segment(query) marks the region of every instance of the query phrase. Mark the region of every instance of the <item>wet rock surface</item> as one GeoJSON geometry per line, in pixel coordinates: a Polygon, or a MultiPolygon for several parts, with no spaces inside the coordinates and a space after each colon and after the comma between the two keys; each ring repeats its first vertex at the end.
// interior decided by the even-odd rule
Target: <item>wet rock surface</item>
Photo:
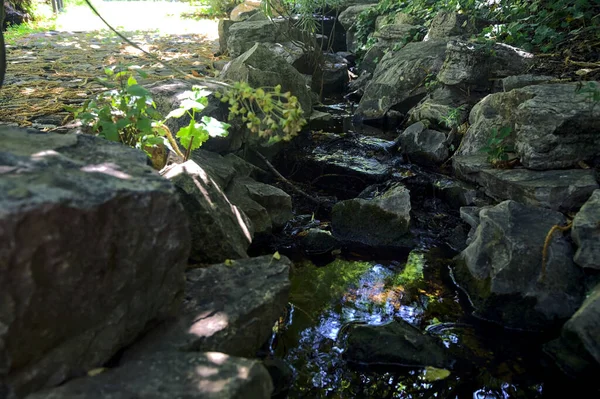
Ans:
{"type": "Polygon", "coordinates": [[[494,207],[484,208],[479,212],[479,224],[469,245],[457,258],[454,274],[458,283],[468,294],[475,308],[476,315],[512,328],[523,329],[543,329],[565,320],[575,312],[583,300],[583,272],[572,262],[573,250],[571,245],[565,238],[558,235],[551,240],[547,250],[543,251],[546,235],[554,225],[565,226],[566,220],[562,214],[545,209],[522,205],[509,199],[494,207]]]}
{"type": "Polygon", "coordinates": [[[587,201],[581,208],[573,220],[572,237],[577,247],[574,259],[575,263],[585,268],[600,269],[600,190],[595,190],[587,201]]]}

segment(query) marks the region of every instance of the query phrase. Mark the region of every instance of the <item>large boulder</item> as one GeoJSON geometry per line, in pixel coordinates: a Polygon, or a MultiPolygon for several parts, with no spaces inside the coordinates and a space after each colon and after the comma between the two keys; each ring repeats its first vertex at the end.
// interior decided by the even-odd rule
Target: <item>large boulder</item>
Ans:
{"type": "Polygon", "coordinates": [[[220,399],[224,398],[239,399],[270,399],[273,388],[270,376],[265,367],[257,361],[229,356],[220,352],[197,353],[163,352],[129,362],[120,367],[107,370],[96,375],[74,380],[60,387],[41,391],[27,397],[27,399],[120,399],[141,398],[164,399],[178,398],[195,399],[220,399]]]}
{"type": "Polygon", "coordinates": [[[583,271],[572,262],[573,250],[568,240],[559,234],[554,234],[544,254],[543,249],[547,234],[554,225],[566,226],[566,218],[560,213],[546,209],[523,205],[509,200],[494,207],[484,208],[479,212],[479,224],[470,245],[458,256],[454,272],[455,278],[471,299],[477,316],[511,328],[537,330],[554,326],[573,315],[584,299],[583,286],[583,271]]]}
{"type": "Polygon", "coordinates": [[[432,129],[447,130],[456,128],[465,122],[468,118],[470,108],[474,105],[482,98],[477,92],[472,92],[468,93],[458,87],[440,85],[430,93],[417,105],[409,111],[409,123],[424,122],[432,129]]]}
{"type": "Polygon", "coordinates": [[[68,378],[104,364],[119,350],[132,342],[151,320],[166,318],[179,307],[184,286],[184,273],[190,249],[190,237],[187,218],[173,185],[152,170],[143,152],[92,136],[67,134],[63,135],[3,127],[0,131],[0,241],[0,374],[8,368],[7,381],[20,396],[41,388],[60,384],[68,378]]]}
{"type": "MultiPolygon", "coordinates": [[[[305,115],[310,115],[312,109],[312,105],[310,91],[307,87],[302,75],[282,58],[271,50],[264,44],[257,43],[243,54],[234,60],[222,71],[221,78],[233,81],[243,81],[256,88],[263,87],[273,87],[281,84],[282,92],[289,91],[298,98],[305,115]]],[[[230,30],[241,24],[236,24],[230,30]]]]}
{"type": "Polygon", "coordinates": [[[376,4],[358,4],[347,7],[347,8],[339,14],[338,19],[341,24],[346,31],[346,46],[347,51],[354,52],[358,51],[358,43],[355,37],[356,33],[356,23],[360,14],[365,11],[376,6],[376,4]]]}
{"type": "Polygon", "coordinates": [[[445,62],[437,77],[438,81],[449,86],[458,86],[462,88],[478,91],[486,91],[492,88],[495,81],[501,78],[526,72],[532,66],[533,55],[522,50],[500,43],[494,44],[491,48],[487,46],[464,41],[450,41],[447,46],[445,62]]]}
{"type": "Polygon", "coordinates": [[[600,367],[600,285],[597,285],[587,298],[580,308],[565,324],[562,329],[560,338],[547,344],[545,349],[557,362],[560,367],[569,374],[575,375],[586,374],[590,377],[595,377],[600,367]]]}
{"type": "Polygon", "coordinates": [[[140,341],[130,348],[123,356],[123,361],[142,358],[150,353],[165,351],[218,351],[234,356],[252,357],[272,334],[272,326],[281,314],[287,303],[290,285],[288,274],[291,263],[286,257],[276,259],[272,256],[264,256],[256,258],[238,260],[193,270],[187,272],[186,292],[183,312],[179,317],[152,330],[140,341]]]}
{"type": "Polygon", "coordinates": [[[251,223],[240,209],[231,203],[219,185],[203,168],[194,161],[190,160],[182,164],[176,164],[164,170],[162,175],[176,186],[183,205],[187,213],[190,224],[192,247],[190,258],[195,261],[206,263],[220,262],[226,259],[234,259],[247,257],[246,251],[252,241],[253,233],[251,223]]]}
{"type": "Polygon", "coordinates": [[[585,268],[600,269],[600,190],[595,190],[589,199],[581,208],[573,220],[572,237],[578,248],[575,254],[574,261],[579,265],[585,268]]]}
{"type": "Polygon", "coordinates": [[[374,73],[372,80],[366,88],[356,112],[357,117],[364,119],[380,119],[392,108],[405,114],[427,94],[425,83],[427,77],[436,75],[439,71],[445,58],[446,41],[440,40],[434,40],[427,42],[418,42],[410,43],[398,51],[390,51],[382,58],[374,73]]]}
{"type": "Polygon", "coordinates": [[[453,170],[458,178],[475,183],[481,186],[485,194],[499,201],[510,199],[529,205],[544,207],[565,212],[578,210],[598,187],[593,169],[579,169],[536,171],[523,168],[507,169],[501,169],[493,168],[484,155],[473,155],[469,156],[453,156],[453,170]]]}
{"type": "MultiPolygon", "coordinates": [[[[489,142],[493,129],[512,128],[511,140],[514,144],[518,158],[525,167],[538,170],[561,169],[576,167],[580,161],[591,162],[600,152],[600,107],[595,107],[585,93],[578,92],[577,83],[562,83],[560,84],[544,84],[515,89],[509,92],[491,94],[486,97],[472,109],[469,119],[471,124],[460,151],[461,155],[476,154],[489,142]]],[[[600,84],[596,82],[589,83],[599,89],[600,84]]]]}
{"type": "Polygon", "coordinates": [[[448,141],[445,134],[436,130],[426,129],[422,122],[417,122],[404,130],[399,139],[403,153],[407,155],[410,160],[418,164],[427,165],[433,165],[442,163],[448,158],[449,154],[448,141]]]}
{"type": "Polygon", "coordinates": [[[375,326],[367,325],[358,325],[350,329],[347,340],[347,348],[343,356],[350,362],[366,366],[408,367],[415,368],[425,367],[450,368],[453,363],[446,350],[440,340],[424,333],[403,320],[397,320],[388,324],[375,326]]]}
{"type": "Polygon", "coordinates": [[[478,21],[466,14],[459,14],[458,12],[444,11],[440,11],[433,19],[430,24],[426,39],[426,40],[435,39],[454,37],[468,35],[478,32],[478,21]]]}
{"type": "Polygon", "coordinates": [[[411,202],[409,189],[401,185],[395,185],[388,190],[370,199],[357,198],[339,202],[333,207],[332,218],[332,227],[334,236],[341,240],[373,247],[392,248],[406,248],[412,241],[409,236],[411,202]]]}
{"type": "Polygon", "coordinates": [[[279,19],[281,20],[244,21],[236,23],[229,28],[227,42],[227,49],[231,57],[237,57],[250,49],[257,43],[276,43],[284,41],[289,41],[297,38],[296,34],[292,34],[290,25],[287,20],[279,19]]]}

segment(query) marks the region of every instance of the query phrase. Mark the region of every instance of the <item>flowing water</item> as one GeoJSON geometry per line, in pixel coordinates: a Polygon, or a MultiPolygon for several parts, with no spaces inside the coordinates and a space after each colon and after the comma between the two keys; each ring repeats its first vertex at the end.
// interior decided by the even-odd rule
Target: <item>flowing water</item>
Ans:
{"type": "Polygon", "coordinates": [[[287,320],[281,323],[271,345],[274,355],[282,359],[294,369],[294,381],[289,394],[290,398],[471,398],[479,399],[560,397],[555,395],[567,381],[557,373],[542,352],[541,337],[505,331],[498,327],[487,325],[469,316],[458,292],[449,280],[447,253],[435,248],[411,252],[405,261],[381,263],[373,261],[337,259],[321,268],[308,261],[296,263],[293,271],[290,304],[287,320]],[[379,325],[401,319],[439,339],[456,360],[451,370],[428,369],[353,367],[344,359],[345,337],[354,324],[379,325]]]}

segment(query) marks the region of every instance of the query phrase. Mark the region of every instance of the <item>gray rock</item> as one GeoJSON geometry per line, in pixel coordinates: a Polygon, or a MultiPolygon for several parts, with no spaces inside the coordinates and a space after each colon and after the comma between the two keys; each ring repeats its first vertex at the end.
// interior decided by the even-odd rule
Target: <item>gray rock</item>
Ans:
{"type": "Polygon", "coordinates": [[[306,86],[302,75],[282,58],[269,49],[266,45],[257,43],[246,52],[234,60],[225,68],[221,74],[221,79],[228,79],[234,81],[242,81],[246,82],[253,87],[273,87],[280,84],[282,88],[282,92],[290,91],[293,95],[297,97],[304,111],[305,115],[310,115],[312,108],[310,92],[306,86]]]}
{"type": "Polygon", "coordinates": [[[441,83],[451,86],[459,86],[476,90],[483,91],[491,89],[495,80],[508,76],[524,73],[532,66],[533,55],[522,50],[500,43],[496,43],[490,48],[486,46],[464,41],[449,41],[447,48],[445,61],[437,77],[441,83]]]}
{"type": "Polygon", "coordinates": [[[442,199],[452,207],[456,209],[467,206],[476,205],[482,201],[482,196],[477,187],[473,185],[454,178],[444,176],[434,181],[434,195],[437,197],[442,199]]]}
{"type": "Polygon", "coordinates": [[[6,368],[6,357],[12,361],[7,381],[20,397],[39,388],[56,385],[75,374],[102,365],[120,349],[132,342],[151,320],[161,319],[171,315],[181,301],[183,275],[190,249],[188,222],[173,185],[152,170],[144,152],[88,135],[56,134],[0,126],[0,239],[3,243],[0,252],[0,346],[4,341],[4,355],[0,354],[0,368],[6,368]]]}
{"type": "Polygon", "coordinates": [[[425,40],[454,37],[478,32],[477,31],[477,27],[475,21],[466,14],[460,14],[456,12],[440,11],[432,20],[425,40]]]}
{"type": "Polygon", "coordinates": [[[227,41],[229,37],[229,29],[232,25],[236,23],[236,22],[229,19],[219,19],[218,25],[219,45],[219,51],[224,54],[227,50],[227,41]]]}
{"type": "Polygon", "coordinates": [[[245,1],[240,4],[236,5],[230,13],[230,19],[237,22],[247,20],[251,17],[260,12],[260,1],[255,1],[249,0],[251,1],[245,1]]]}
{"type": "Polygon", "coordinates": [[[248,177],[255,177],[261,173],[260,169],[239,157],[233,154],[222,155],[212,152],[199,149],[192,152],[190,159],[200,165],[215,182],[222,188],[227,188],[235,177],[245,178],[248,177]]]}
{"type": "Polygon", "coordinates": [[[403,320],[397,320],[389,324],[376,326],[364,325],[357,325],[349,331],[347,341],[347,348],[344,355],[349,362],[369,366],[382,366],[425,367],[430,366],[440,368],[450,368],[452,364],[451,358],[439,340],[422,332],[403,320]]]}
{"type": "MultiPolygon", "coordinates": [[[[469,117],[471,125],[465,137],[460,154],[464,155],[477,153],[488,141],[493,128],[511,127],[517,157],[526,168],[540,170],[575,168],[580,161],[590,161],[600,153],[600,126],[597,122],[600,118],[600,107],[595,107],[586,95],[577,92],[577,83],[563,83],[561,84],[544,84],[515,89],[509,92],[490,94],[473,108],[469,117]]],[[[597,82],[591,84],[600,87],[597,82]]]]}
{"type": "Polygon", "coordinates": [[[356,111],[357,116],[364,119],[377,119],[383,117],[388,110],[393,107],[399,111],[405,113],[422,99],[426,95],[425,80],[428,75],[436,75],[439,71],[445,57],[446,41],[436,41],[410,43],[398,51],[388,52],[380,62],[375,71],[372,80],[366,88],[364,94],[356,111]]]}
{"type": "Polygon", "coordinates": [[[279,56],[283,58],[301,74],[313,74],[315,67],[318,62],[320,55],[317,51],[309,51],[304,47],[297,43],[287,41],[289,42],[266,44],[269,49],[279,56]]]}
{"type": "Polygon", "coordinates": [[[252,222],[256,233],[270,233],[273,228],[281,228],[293,217],[292,210],[292,203],[291,198],[288,194],[276,187],[261,183],[249,178],[235,178],[228,187],[227,185],[226,193],[231,202],[240,207],[252,222]]]}
{"type": "Polygon", "coordinates": [[[581,208],[573,220],[572,237],[578,248],[575,254],[574,260],[580,267],[595,269],[600,269],[600,190],[595,190],[587,201],[581,208]]]}
{"type": "Polygon", "coordinates": [[[590,294],[576,313],[569,319],[562,329],[560,338],[546,345],[545,349],[557,362],[562,369],[572,375],[588,374],[591,377],[596,376],[600,361],[600,284],[590,294]]]}
{"type": "Polygon", "coordinates": [[[315,72],[312,78],[312,90],[317,93],[321,93],[325,97],[340,97],[345,93],[347,85],[349,82],[348,67],[346,63],[325,61],[315,72]]]}
{"type": "Polygon", "coordinates": [[[506,77],[501,80],[502,86],[502,91],[508,92],[514,89],[522,88],[527,86],[539,84],[543,84],[548,83],[555,79],[553,76],[538,75],[525,74],[521,75],[510,76],[506,77]]]}
{"type": "Polygon", "coordinates": [[[486,195],[500,201],[511,199],[525,204],[553,209],[565,212],[578,210],[595,190],[599,188],[594,175],[594,171],[590,169],[580,169],[537,171],[522,168],[508,169],[493,169],[484,155],[474,155],[472,156],[453,156],[453,168],[457,177],[477,184],[481,186],[486,195]]]}
{"type": "Polygon", "coordinates": [[[253,233],[251,223],[243,213],[231,203],[217,183],[202,167],[193,161],[188,161],[182,164],[177,164],[163,171],[164,177],[172,182],[177,187],[181,201],[188,215],[192,241],[191,259],[200,262],[208,263],[247,257],[246,251],[252,241],[253,233]]]}
{"type": "Polygon", "coordinates": [[[572,261],[573,250],[566,238],[558,234],[553,237],[547,250],[547,259],[544,271],[542,264],[544,242],[547,234],[554,225],[566,225],[566,219],[562,214],[546,209],[523,205],[513,201],[505,201],[494,207],[482,209],[479,215],[480,222],[472,242],[457,258],[454,274],[459,284],[468,294],[474,306],[476,315],[511,328],[537,330],[542,330],[570,317],[583,302],[583,272],[572,261]]]}
{"type": "Polygon", "coordinates": [[[366,52],[363,58],[358,65],[358,69],[361,76],[368,74],[372,75],[376,69],[379,63],[390,49],[390,47],[387,43],[381,42],[377,42],[366,52]]]}
{"type": "Polygon", "coordinates": [[[27,399],[130,399],[134,398],[157,399],[184,398],[189,399],[229,398],[269,399],[273,388],[268,371],[258,361],[233,357],[218,352],[198,353],[163,352],[127,363],[120,367],[107,370],[95,376],[76,379],[60,387],[43,391],[27,396],[27,399]]]}
{"type": "Polygon", "coordinates": [[[444,133],[426,128],[422,122],[418,122],[406,128],[399,138],[403,153],[407,155],[412,162],[423,165],[431,165],[440,164],[449,158],[449,151],[447,143],[447,138],[444,133]]]}
{"type": "Polygon", "coordinates": [[[229,36],[227,39],[227,48],[231,57],[237,57],[250,49],[257,43],[275,43],[283,41],[288,41],[297,37],[290,37],[290,23],[286,20],[265,20],[261,21],[244,21],[236,23],[229,28],[229,36]]]}
{"type": "Polygon", "coordinates": [[[456,128],[465,122],[468,118],[470,108],[481,99],[477,92],[473,92],[469,95],[459,88],[455,87],[442,85],[429,94],[417,105],[409,111],[409,123],[415,123],[420,121],[428,124],[430,128],[434,129],[449,130],[453,127],[456,128]],[[452,118],[455,113],[456,117],[452,118]]]}
{"type": "Polygon", "coordinates": [[[411,241],[408,237],[409,233],[411,202],[409,190],[401,185],[397,185],[372,199],[365,199],[357,198],[338,202],[333,208],[332,217],[332,227],[334,236],[339,239],[374,247],[406,247],[407,243],[411,241]]]}
{"type": "Polygon", "coordinates": [[[271,335],[273,325],[281,314],[287,303],[290,284],[288,275],[291,262],[283,256],[278,260],[270,256],[244,259],[187,271],[186,295],[182,314],[176,319],[153,329],[123,355],[123,361],[142,358],[150,353],[165,351],[218,351],[234,356],[252,357],[271,335]]]}
{"type": "Polygon", "coordinates": [[[310,228],[300,241],[300,245],[305,253],[309,255],[320,255],[329,253],[332,251],[341,247],[341,243],[328,231],[317,228],[310,228]]]}
{"type": "Polygon", "coordinates": [[[361,4],[348,7],[338,15],[338,20],[346,31],[346,43],[347,51],[356,52],[359,48],[359,44],[355,37],[356,31],[355,24],[361,12],[376,6],[376,4],[361,4]]]}

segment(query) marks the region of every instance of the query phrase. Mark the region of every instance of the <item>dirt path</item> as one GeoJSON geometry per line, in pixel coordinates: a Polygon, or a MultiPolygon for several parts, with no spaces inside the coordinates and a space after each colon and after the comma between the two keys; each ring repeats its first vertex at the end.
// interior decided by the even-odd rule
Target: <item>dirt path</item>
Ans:
{"type": "MultiPolygon", "coordinates": [[[[162,65],[153,61],[135,48],[122,42],[116,35],[108,31],[95,30],[86,32],[56,31],[31,35],[21,38],[7,47],[7,72],[4,85],[0,91],[0,123],[8,123],[50,130],[69,122],[69,114],[64,107],[80,104],[105,88],[96,81],[104,76],[104,68],[120,64],[140,66],[149,76],[144,85],[159,80],[173,79],[173,73],[162,65]]],[[[212,64],[220,58],[213,56],[218,50],[217,20],[185,21],[186,26],[183,34],[169,33],[169,29],[153,30],[124,31],[125,36],[156,56],[188,72],[201,75],[211,75],[217,73],[212,64]]],[[[146,28],[152,24],[166,23],[164,18],[140,23],[130,16],[132,27],[146,28]]],[[[182,25],[176,25],[177,18],[169,22],[167,28],[177,28],[181,31],[182,25]]],[[[91,27],[98,28],[98,21],[92,19],[91,27]]]]}

